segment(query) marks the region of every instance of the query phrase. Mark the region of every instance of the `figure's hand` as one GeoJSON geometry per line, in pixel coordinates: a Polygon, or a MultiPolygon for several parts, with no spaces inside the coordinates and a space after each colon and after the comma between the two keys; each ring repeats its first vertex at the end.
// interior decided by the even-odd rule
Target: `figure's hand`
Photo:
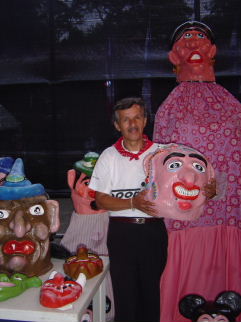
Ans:
{"type": "Polygon", "coordinates": [[[147,191],[141,191],[137,196],[132,199],[133,208],[135,208],[154,217],[157,217],[158,212],[156,211],[154,207],[155,205],[154,203],[145,199],[145,197],[147,193],[147,191]]]}
{"type": "Polygon", "coordinates": [[[216,188],[216,181],[213,177],[206,185],[204,185],[203,189],[203,193],[206,197],[208,200],[213,198],[217,195],[216,188]]]}

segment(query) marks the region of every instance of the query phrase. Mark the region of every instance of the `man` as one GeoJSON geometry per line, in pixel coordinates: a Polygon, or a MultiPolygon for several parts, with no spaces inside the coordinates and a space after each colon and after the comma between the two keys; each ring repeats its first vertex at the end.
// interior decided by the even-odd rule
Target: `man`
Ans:
{"type": "Polygon", "coordinates": [[[123,136],[112,146],[106,149],[101,155],[96,163],[89,187],[96,191],[96,202],[98,207],[110,211],[110,219],[107,243],[110,257],[110,270],[114,294],[115,310],[115,321],[136,322],[141,321],[159,322],[160,313],[159,284],[161,274],[166,264],[167,252],[167,232],[162,218],[158,218],[152,202],[145,200],[145,192],[141,191],[145,185],[145,175],[143,167],[143,160],[149,153],[154,151],[158,145],[150,141],[143,133],[147,120],[146,106],[141,98],[126,98],[118,101],[114,108],[114,126],[123,136]]]}

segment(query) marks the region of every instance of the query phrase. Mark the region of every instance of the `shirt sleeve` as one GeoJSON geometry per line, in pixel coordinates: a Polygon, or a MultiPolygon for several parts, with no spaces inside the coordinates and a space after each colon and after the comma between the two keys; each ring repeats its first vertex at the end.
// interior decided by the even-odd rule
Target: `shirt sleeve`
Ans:
{"type": "Polygon", "coordinates": [[[105,150],[100,156],[98,159],[96,164],[89,184],[89,188],[96,191],[108,194],[111,194],[112,187],[111,182],[111,159],[109,155],[108,151],[105,150]]]}

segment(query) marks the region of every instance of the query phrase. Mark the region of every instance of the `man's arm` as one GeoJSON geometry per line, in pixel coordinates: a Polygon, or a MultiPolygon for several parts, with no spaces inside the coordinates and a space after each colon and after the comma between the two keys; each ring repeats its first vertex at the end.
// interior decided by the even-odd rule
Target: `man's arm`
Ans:
{"type": "Polygon", "coordinates": [[[130,209],[137,209],[147,214],[155,217],[157,215],[157,211],[154,208],[154,203],[151,202],[147,200],[145,200],[145,197],[146,191],[142,191],[136,196],[131,199],[122,199],[110,196],[110,195],[100,192],[96,191],[96,195],[95,198],[98,208],[112,211],[116,211],[130,209]]]}

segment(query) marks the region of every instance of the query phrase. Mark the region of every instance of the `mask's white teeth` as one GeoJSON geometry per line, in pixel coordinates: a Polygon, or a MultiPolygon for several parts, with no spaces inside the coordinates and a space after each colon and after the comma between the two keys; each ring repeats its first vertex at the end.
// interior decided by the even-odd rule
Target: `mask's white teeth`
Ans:
{"type": "Polygon", "coordinates": [[[177,193],[178,194],[182,196],[193,197],[198,195],[199,193],[199,189],[196,189],[188,190],[181,186],[177,186],[176,188],[175,186],[175,190],[177,193]]]}
{"type": "Polygon", "coordinates": [[[199,60],[201,58],[200,55],[196,54],[194,54],[191,58],[191,60],[199,60]]]}

